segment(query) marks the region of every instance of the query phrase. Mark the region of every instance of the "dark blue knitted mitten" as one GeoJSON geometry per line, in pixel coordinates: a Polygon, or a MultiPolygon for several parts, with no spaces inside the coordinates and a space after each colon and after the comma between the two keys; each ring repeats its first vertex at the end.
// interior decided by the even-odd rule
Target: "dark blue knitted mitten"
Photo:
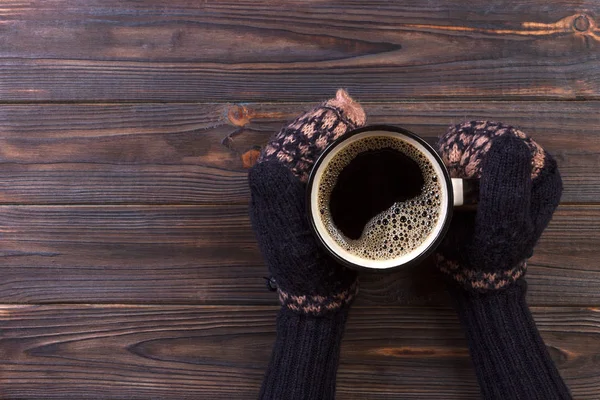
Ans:
{"type": "Polygon", "coordinates": [[[352,100],[345,91],[340,90],[335,98],[327,101],[299,117],[275,135],[264,149],[257,165],[250,170],[249,179],[252,199],[250,209],[252,225],[270,272],[275,281],[282,306],[277,323],[277,338],[260,395],[260,399],[313,400],[334,399],[339,350],[349,306],[358,290],[356,273],[338,264],[324,253],[317,243],[310,230],[305,207],[305,184],[313,164],[328,144],[347,132],[364,124],[366,116],[360,105],[352,100]]]}
{"type": "Polygon", "coordinates": [[[449,288],[468,340],[470,352],[484,399],[503,400],[547,400],[570,399],[570,395],[553,362],[538,331],[525,300],[526,284],[524,277],[528,258],[532,256],[534,247],[559,203],[562,190],[562,183],[555,160],[536,143],[519,130],[506,125],[484,121],[473,121],[452,127],[439,141],[439,150],[453,178],[480,178],[480,197],[476,212],[456,212],[451,227],[437,254],[437,266],[449,281],[449,288]]]}

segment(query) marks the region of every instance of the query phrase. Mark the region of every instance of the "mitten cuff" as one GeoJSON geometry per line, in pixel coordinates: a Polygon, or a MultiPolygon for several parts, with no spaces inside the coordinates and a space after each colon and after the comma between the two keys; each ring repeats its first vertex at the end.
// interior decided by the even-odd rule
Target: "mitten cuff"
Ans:
{"type": "Polygon", "coordinates": [[[315,316],[322,316],[329,313],[338,312],[340,309],[349,307],[349,306],[358,292],[358,281],[355,281],[349,288],[341,292],[327,296],[313,295],[293,295],[278,288],[279,300],[283,307],[293,312],[315,316]]]}
{"type": "Polygon", "coordinates": [[[474,268],[464,267],[454,260],[446,259],[443,255],[438,253],[436,256],[436,263],[440,271],[450,279],[452,283],[457,284],[466,290],[475,292],[484,293],[501,290],[505,289],[512,285],[525,275],[527,267],[527,261],[525,260],[514,267],[510,269],[491,272],[487,272],[474,268]]]}
{"type": "Polygon", "coordinates": [[[464,328],[480,388],[484,399],[505,400],[527,399],[534,400],[558,400],[571,399],[569,392],[551,358],[541,337],[525,300],[526,283],[523,279],[507,289],[488,293],[478,293],[466,291],[455,287],[451,290],[461,323],[464,328]]]}
{"type": "Polygon", "coordinates": [[[333,400],[335,397],[336,379],[341,343],[349,308],[342,308],[336,312],[323,317],[317,317],[295,313],[283,306],[279,313],[277,321],[277,336],[270,362],[259,396],[259,400],[333,400]]]}

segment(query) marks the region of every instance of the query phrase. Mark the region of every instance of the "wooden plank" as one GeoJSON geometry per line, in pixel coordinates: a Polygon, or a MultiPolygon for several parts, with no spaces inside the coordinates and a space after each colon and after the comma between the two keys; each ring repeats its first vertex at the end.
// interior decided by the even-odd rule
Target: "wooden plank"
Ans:
{"type": "MultiPolygon", "coordinates": [[[[191,204],[232,203],[245,204],[249,201],[246,174],[240,155],[253,147],[261,145],[288,120],[309,107],[314,103],[292,103],[288,104],[150,104],[22,105],[0,106],[0,204],[37,204],[164,204],[168,203],[191,204]]],[[[534,137],[557,157],[565,183],[564,202],[596,203],[600,197],[600,121],[600,102],[452,102],[435,102],[365,103],[370,123],[385,123],[403,126],[433,141],[450,125],[467,119],[493,119],[516,125],[534,137]]]]}
{"type": "Polygon", "coordinates": [[[503,1],[492,6],[487,1],[432,1],[424,8],[421,2],[324,2],[315,0],[297,3],[251,0],[206,2],[192,5],[187,0],[161,1],[120,1],[36,0],[25,3],[19,0],[7,0],[1,9],[0,62],[0,98],[5,101],[234,101],[313,100],[327,95],[338,87],[348,87],[365,100],[382,101],[435,97],[470,98],[551,98],[556,99],[599,98],[598,29],[595,17],[600,11],[595,0],[573,1],[569,0],[516,2],[503,1]]]}
{"type": "MultiPolygon", "coordinates": [[[[274,340],[276,307],[116,306],[63,305],[59,306],[0,306],[0,312],[3,329],[0,352],[3,356],[0,379],[0,393],[4,399],[147,399],[151,398],[170,399],[210,398],[215,399],[255,399],[274,340]]],[[[341,362],[338,377],[338,399],[478,399],[478,391],[463,334],[453,311],[446,308],[413,308],[409,307],[365,308],[353,307],[341,351],[341,362]]],[[[600,355],[600,313],[597,308],[534,308],[533,313],[546,344],[563,377],[577,399],[597,399],[600,395],[600,366],[595,361],[600,355]]]]}
{"type": "MultiPolygon", "coordinates": [[[[266,291],[263,278],[267,273],[250,226],[245,206],[3,206],[0,210],[0,277],[0,301],[4,303],[47,303],[66,302],[119,303],[275,304],[275,295],[266,291]]],[[[600,206],[561,206],[530,261],[528,280],[530,284],[529,301],[536,305],[600,305],[600,267],[598,263],[600,244],[600,206]]],[[[417,267],[386,273],[367,273],[361,275],[361,292],[357,304],[377,305],[392,304],[443,304],[447,302],[444,286],[429,261],[417,267]]]]}

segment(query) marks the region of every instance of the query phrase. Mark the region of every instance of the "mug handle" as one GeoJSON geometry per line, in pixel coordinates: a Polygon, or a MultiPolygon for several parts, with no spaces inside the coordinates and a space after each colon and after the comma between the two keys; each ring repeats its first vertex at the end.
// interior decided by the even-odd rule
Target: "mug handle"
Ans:
{"type": "Polygon", "coordinates": [[[478,201],[479,193],[479,179],[473,179],[451,178],[452,183],[454,198],[454,207],[471,206],[476,205],[478,201]]]}

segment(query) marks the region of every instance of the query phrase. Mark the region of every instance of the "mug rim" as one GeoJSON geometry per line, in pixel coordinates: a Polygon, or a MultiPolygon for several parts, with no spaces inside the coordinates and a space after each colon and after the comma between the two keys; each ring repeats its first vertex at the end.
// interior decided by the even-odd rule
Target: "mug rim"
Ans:
{"type": "Polygon", "coordinates": [[[444,238],[449,228],[453,213],[454,196],[451,178],[449,173],[441,157],[433,147],[422,138],[413,132],[397,126],[382,124],[370,125],[355,129],[344,134],[328,145],[315,162],[310,172],[306,190],[306,210],[310,228],[313,235],[319,244],[329,255],[342,264],[355,270],[386,271],[402,267],[408,267],[416,265],[432,254],[444,238]],[[390,267],[384,268],[374,268],[352,263],[339,255],[330,248],[324,240],[318,230],[313,215],[312,198],[312,189],[315,183],[315,177],[319,168],[322,164],[328,154],[332,152],[335,148],[353,136],[370,131],[384,131],[397,133],[408,137],[416,141],[428,151],[441,168],[444,176],[444,181],[447,191],[447,210],[442,227],[438,232],[437,236],[430,244],[427,248],[414,258],[404,263],[390,267]]]}

